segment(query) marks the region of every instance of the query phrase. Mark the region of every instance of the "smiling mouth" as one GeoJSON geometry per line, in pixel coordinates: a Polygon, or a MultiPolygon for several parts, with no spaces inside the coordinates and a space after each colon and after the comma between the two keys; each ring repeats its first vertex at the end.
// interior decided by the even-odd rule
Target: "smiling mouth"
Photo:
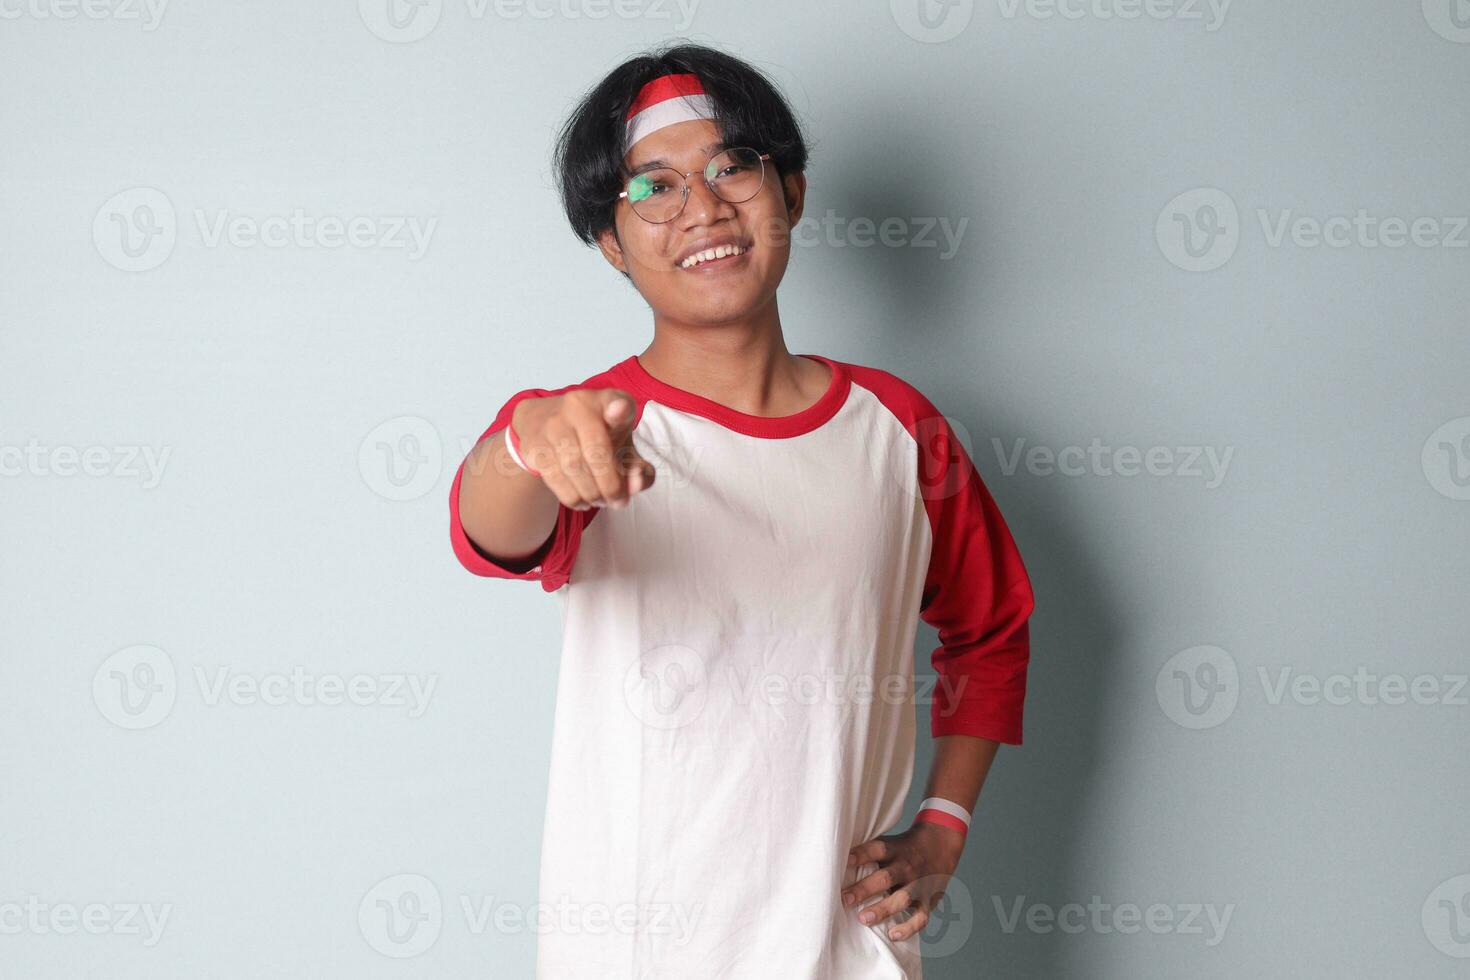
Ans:
{"type": "Polygon", "coordinates": [[[741,261],[749,251],[748,246],[722,245],[698,252],[684,259],[678,266],[681,270],[688,271],[710,270],[728,267],[741,261]]]}

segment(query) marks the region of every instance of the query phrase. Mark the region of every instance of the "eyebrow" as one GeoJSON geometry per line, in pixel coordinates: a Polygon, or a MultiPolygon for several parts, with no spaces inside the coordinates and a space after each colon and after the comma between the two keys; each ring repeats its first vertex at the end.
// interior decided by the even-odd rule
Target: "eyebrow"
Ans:
{"type": "MultiPolygon", "coordinates": [[[[645,162],[629,170],[629,175],[635,175],[652,169],[667,168],[674,169],[667,161],[660,159],[654,159],[645,162]]],[[[710,156],[718,151],[730,148],[723,142],[716,142],[701,148],[701,151],[710,156]]]]}

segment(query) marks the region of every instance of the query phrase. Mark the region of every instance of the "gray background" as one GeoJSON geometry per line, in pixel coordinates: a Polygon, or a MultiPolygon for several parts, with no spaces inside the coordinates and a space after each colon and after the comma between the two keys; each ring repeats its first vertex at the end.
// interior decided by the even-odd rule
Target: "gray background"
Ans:
{"type": "Polygon", "coordinates": [[[811,132],[809,219],[781,293],[789,347],[894,370],[967,429],[975,458],[1019,541],[1038,594],[1025,745],[1001,751],[925,974],[930,977],[1464,977],[1470,962],[1470,843],[1466,693],[1470,508],[1467,193],[1470,3],[1441,0],[1143,5],[933,4],[922,21],[913,3],[734,3],[504,6],[433,0],[390,22],[385,1],[172,3],[155,20],[140,6],[0,2],[0,510],[4,515],[0,749],[0,974],[7,978],[529,977],[535,934],[464,911],[533,905],[559,637],[559,604],[535,585],[477,580],[453,562],[445,495],[457,461],[512,390],[575,382],[644,347],[651,325],[638,295],[566,230],[548,177],[549,140],[575,97],[622,58],[673,34],[723,46],[772,72],[811,132]],[[1420,224],[1419,242],[1384,246],[1377,224],[1325,244],[1277,224],[1358,215],[1420,224]],[[320,686],[265,703],[242,686],[296,672],[344,685],[365,676],[365,703],[315,704],[320,686]],[[295,213],[362,225],[358,243],[330,246],[330,225],[260,242],[248,233],[295,213]],[[1154,453],[1154,472],[1120,475],[1113,455],[1077,456],[1094,444],[1154,453]],[[1420,682],[1423,703],[1384,704],[1388,674],[1420,682]],[[1072,902],[1107,906],[1066,931],[1045,923],[1072,902]],[[380,898],[407,912],[432,897],[413,929],[390,931],[380,898]],[[396,675],[436,684],[416,709],[392,689],[396,675]],[[129,905],[168,914],[161,936],[140,929],[129,905]],[[422,252],[392,226],[401,218],[432,229],[422,252]],[[1160,929],[1126,931],[1130,905],[1154,911],[1160,929]],[[1017,443],[1084,464],[1008,459],[1017,443]],[[1229,463],[1216,478],[1189,458],[1208,448],[1229,463]],[[885,245],[851,222],[894,219],[885,245]],[[1332,705],[1280,679],[1347,692],[1332,705]],[[1223,937],[1189,906],[1230,913],[1223,937]],[[964,228],[955,249],[923,225],[964,228]],[[1348,691],[1331,677],[1375,677],[1348,691]]]}

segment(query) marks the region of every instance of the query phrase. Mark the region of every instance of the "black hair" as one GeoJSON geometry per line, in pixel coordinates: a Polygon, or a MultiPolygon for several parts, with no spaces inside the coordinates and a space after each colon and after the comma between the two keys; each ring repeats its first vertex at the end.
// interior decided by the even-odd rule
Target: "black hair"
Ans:
{"type": "Polygon", "coordinates": [[[769,154],[779,176],[806,171],[808,151],[801,129],[789,105],[764,73],[742,60],[709,47],[682,42],[652,50],[621,63],[584,96],[558,132],[553,164],[565,213],[578,239],[591,246],[600,232],[614,225],[614,210],[625,179],[623,167],[626,112],[645,83],[664,74],[692,73],[698,76],[711,102],[723,141],[729,146],[750,146],[769,154]]]}

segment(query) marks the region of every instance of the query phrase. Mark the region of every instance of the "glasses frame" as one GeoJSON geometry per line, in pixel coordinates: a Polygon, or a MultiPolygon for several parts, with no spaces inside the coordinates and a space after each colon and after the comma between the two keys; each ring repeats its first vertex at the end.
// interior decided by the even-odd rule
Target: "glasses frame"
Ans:
{"type": "MultiPolygon", "coordinates": [[[[704,165],[698,170],[687,173],[681,173],[671,167],[662,167],[644,171],[629,178],[629,182],[639,176],[662,170],[669,170],[680,175],[682,196],[678,210],[668,218],[661,221],[655,221],[642,215],[630,199],[629,204],[634,213],[644,221],[655,224],[667,223],[676,219],[680,216],[687,205],[690,193],[689,178],[695,174],[703,174],[715,158],[723,154],[738,150],[749,150],[756,155],[761,164],[761,182],[751,196],[737,202],[726,201],[715,189],[713,184],[707,176],[702,179],[716,198],[727,203],[738,204],[753,199],[763,189],[766,170],[766,162],[771,159],[770,153],[758,153],[751,147],[728,147],[711,154],[704,165]]],[[[618,194],[618,199],[628,198],[628,193],[626,189],[618,194]]]]}

